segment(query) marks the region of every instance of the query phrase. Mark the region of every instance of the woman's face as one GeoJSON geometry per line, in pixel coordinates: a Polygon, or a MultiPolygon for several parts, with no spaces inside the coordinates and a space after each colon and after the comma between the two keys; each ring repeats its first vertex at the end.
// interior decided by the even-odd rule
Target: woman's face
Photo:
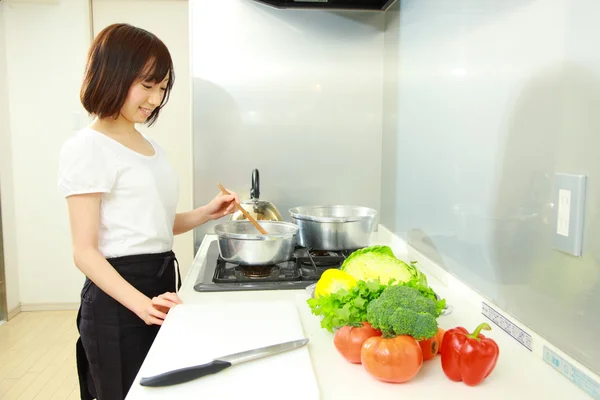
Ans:
{"type": "Polygon", "coordinates": [[[121,115],[126,119],[132,123],[144,123],[152,113],[154,109],[160,105],[164,97],[169,77],[168,74],[163,81],[159,83],[138,80],[131,86],[124,104],[121,110],[121,115]]]}

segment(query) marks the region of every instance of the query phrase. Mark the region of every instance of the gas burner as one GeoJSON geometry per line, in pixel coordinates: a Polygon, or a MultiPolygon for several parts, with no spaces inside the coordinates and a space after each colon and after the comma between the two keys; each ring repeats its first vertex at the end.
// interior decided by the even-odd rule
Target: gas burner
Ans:
{"type": "Polygon", "coordinates": [[[236,272],[238,272],[244,276],[250,278],[261,278],[272,275],[273,270],[278,267],[272,266],[264,266],[258,265],[260,266],[241,266],[238,268],[236,268],[236,272]]]}
{"type": "Polygon", "coordinates": [[[344,260],[344,258],[337,257],[333,257],[319,258],[314,256],[310,257],[299,257],[297,260],[298,264],[302,266],[311,266],[315,268],[334,267],[339,267],[344,260]]]}
{"type": "Polygon", "coordinates": [[[318,257],[326,256],[331,254],[332,253],[326,250],[315,250],[309,249],[311,250],[308,250],[309,255],[315,257],[315,256],[318,257]]]}
{"type": "Polygon", "coordinates": [[[297,248],[295,254],[297,262],[301,267],[310,266],[314,268],[329,268],[340,267],[350,253],[351,254],[355,250],[340,250],[336,251],[330,250],[323,250],[304,248],[297,248]]]}
{"type": "Polygon", "coordinates": [[[300,273],[294,261],[288,261],[274,265],[253,265],[249,266],[232,263],[225,261],[220,256],[210,263],[213,267],[212,282],[216,283],[235,284],[243,283],[249,285],[258,284],[262,282],[272,282],[293,281],[299,279],[300,273]]]}

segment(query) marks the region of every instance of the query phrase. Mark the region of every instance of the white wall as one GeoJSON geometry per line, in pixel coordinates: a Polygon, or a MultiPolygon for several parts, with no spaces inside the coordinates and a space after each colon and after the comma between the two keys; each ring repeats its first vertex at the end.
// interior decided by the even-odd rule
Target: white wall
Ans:
{"type": "MultiPolygon", "coordinates": [[[[10,119],[10,136],[4,135],[5,127],[0,125],[2,131],[1,164],[2,200],[9,300],[9,310],[21,303],[24,310],[41,306],[58,308],[76,306],[84,277],[73,264],[66,202],[57,191],[57,162],[61,144],[75,132],[74,116],[86,116],[78,97],[87,52],[91,39],[89,2],[81,0],[62,0],[56,4],[2,4],[4,15],[3,25],[5,36],[1,43],[6,44],[6,74],[2,73],[2,46],[0,46],[0,79],[6,75],[8,79],[8,95],[0,98],[0,124],[10,119]],[[8,98],[10,107],[1,107],[8,98]]],[[[167,151],[181,179],[180,210],[188,210],[191,206],[191,146],[187,49],[187,1],[95,1],[95,31],[112,22],[130,22],[152,30],[162,37],[173,53],[177,74],[177,81],[170,102],[157,124],[147,132],[156,138],[167,151]]],[[[176,238],[175,247],[184,274],[193,257],[192,232],[176,238]]]]}
{"type": "MultiPolygon", "coordinates": [[[[18,268],[19,302],[24,305],[43,303],[66,303],[77,302],[83,276],[73,265],[65,200],[59,196],[57,189],[57,158],[61,144],[71,133],[72,113],[81,111],[78,94],[89,38],[87,1],[65,0],[53,5],[29,4],[4,4],[4,21],[6,48],[12,158],[14,215],[16,223],[12,231],[5,232],[5,236],[13,236],[16,241],[9,250],[16,249],[16,264],[18,268]]],[[[9,290],[14,291],[14,282],[8,281],[9,290]]]]}
{"type": "Polygon", "coordinates": [[[19,282],[16,234],[16,225],[12,159],[12,143],[11,138],[8,87],[9,77],[7,73],[5,37],[5,5],[0,5],[0,188],[2,212],[3,245],[4,255],[7,304],[9,313],[17,308],[19,304],[19,282]]]}

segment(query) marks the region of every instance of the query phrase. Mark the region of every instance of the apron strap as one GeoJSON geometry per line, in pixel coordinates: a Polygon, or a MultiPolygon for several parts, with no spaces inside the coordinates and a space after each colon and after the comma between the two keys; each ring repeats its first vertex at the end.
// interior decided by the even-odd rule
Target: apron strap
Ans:
{"type": "Polygon", "coordinates": [[[172,262],[174,263],[175,285],[175,292],[178,293],[179,289],[180,270],[178,261],[174,253],[169,253],[165,258],[163,264],[160,269],[157,275],[160,279],[165,272],[167,268],[172,262]]]}

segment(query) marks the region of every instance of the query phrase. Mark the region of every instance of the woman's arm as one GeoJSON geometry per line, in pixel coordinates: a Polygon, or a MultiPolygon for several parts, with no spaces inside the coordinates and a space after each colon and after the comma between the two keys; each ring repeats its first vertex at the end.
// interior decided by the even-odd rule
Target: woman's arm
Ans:
{"type": "Polygon", "coordinates": [[[174,235],[185,233],[211,220],[215,220],[231,213],[235,210],[235,206],[234,201],[239,203],[239,197],[235,192],[229,191],[230,195],[219,194],[207,204],[191,211],[176,214],[173,229],[174,235]]]}
{"type": "Polygon", "coordinates": [[[173,230],[174,235],[178,235],[189,231],[209,221],[203,206],[191,211],[176,214],[173,230]]]}
{"type": "Polygon", "coordinates": [[[161,324],[166,315],[163,311],[167,311],[177,303],[181,302],[176,294],[167,293],[152,299],[143,294],[126,281],[101,254],[98,249],[99,214],[101,197],[101,193],[74,195],[67,198],[72,237],[74,261],[77,267],[93,282],[106,293],[134,313],[148,324],[161,324]]]}

